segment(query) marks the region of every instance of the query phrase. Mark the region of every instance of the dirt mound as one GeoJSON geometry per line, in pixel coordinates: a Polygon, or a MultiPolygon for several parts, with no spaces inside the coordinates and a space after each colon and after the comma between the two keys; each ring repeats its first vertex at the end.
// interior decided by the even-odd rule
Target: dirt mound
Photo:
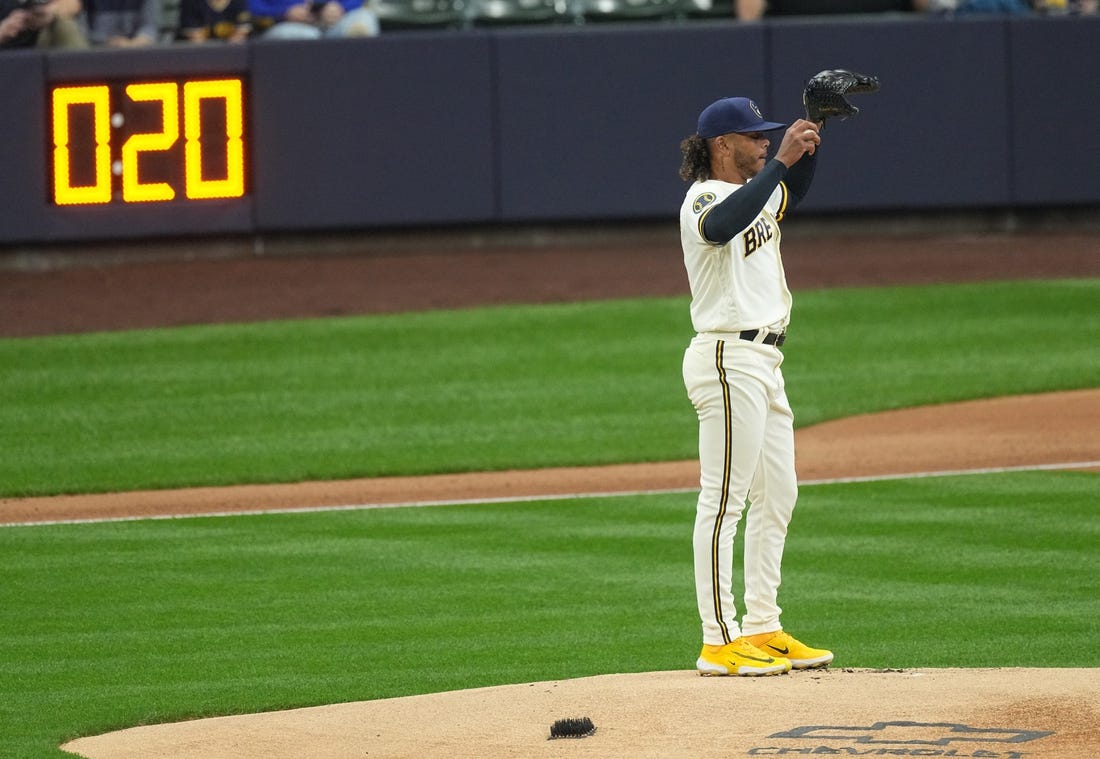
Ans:
{"type": "Polygon", "coordinates": [[[835,670],[800,672],[768,678],[700,678],[692,671],[625,674],[506,686],[137,728],[71,742],[62,748],[92,759],[302,759],[350,759],[354,757],[475,757],[479,759],[556,757],[711,758],[800,755],[1094,759],[1100,740],[1100,669],[933,669],[897,671],[835,670]],[[559,719],[585,716],[593,721],[597,732],[586,738],[548,740],[551,725],[559,719]]]}

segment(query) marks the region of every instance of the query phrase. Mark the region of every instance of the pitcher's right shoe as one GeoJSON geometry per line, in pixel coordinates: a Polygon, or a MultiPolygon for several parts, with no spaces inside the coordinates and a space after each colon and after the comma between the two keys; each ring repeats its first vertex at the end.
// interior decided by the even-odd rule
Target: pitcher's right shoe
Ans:
{"type": "Polygon", "coordinates": [[[725,645],[703,645],[701,653],[697,661],[697,668],[702,676],[759,676],[783,674],[791,670],[791,662],[785,658],[772,656],[749,643],[743,636],[725,645]]]}

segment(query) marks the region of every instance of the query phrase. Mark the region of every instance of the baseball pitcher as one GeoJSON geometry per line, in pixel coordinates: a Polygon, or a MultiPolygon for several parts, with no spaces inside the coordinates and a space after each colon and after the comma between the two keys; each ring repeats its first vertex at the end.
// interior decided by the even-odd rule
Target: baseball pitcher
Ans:
{"type": "Polygon", "coordinates": [[[803,96],[807,117],[789,125],[766,121],[756,103],[745,97],[723,98],[706,107],[698,117],[696,133],[682,142],[681,178],[692,183],[680,210],[681,243],[692,296],[690,311],[696,335],[684,353],[683,374],[686,390],[699,418],[700,488],[693,539],[695,585],[704,643],[696,665],[702,675],[770,675],[828,666],[834,657],[830,651],[805,645],[782,628],[777,597],[787,530],[797,498],[792,410],[787,399],[781,367],[792,303],[780,255],[781,221],[805,196],[812,182],[825,118],[847,118],[856,112],[843,94],[877,89],[877,80],[839,70],[823,72],[808,82],[803,96]],[[737,526],[748,502],[743,543],[744,616],[738,619],[732,585],[733,555],[737,526]],[[774,134],[780,133],[779,148],[769,160],[769,150],[774,134]]]}

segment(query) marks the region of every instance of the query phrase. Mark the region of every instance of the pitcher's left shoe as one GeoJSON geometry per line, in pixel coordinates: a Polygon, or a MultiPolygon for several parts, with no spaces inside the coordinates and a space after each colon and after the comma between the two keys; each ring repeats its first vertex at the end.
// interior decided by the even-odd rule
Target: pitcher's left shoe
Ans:
{"type": "Polygon", "coordinates": [[[782,630],[745,637],[752,645],[772,656],[784,657],[790,661],[792,669],[807,669],[827,667],[833,659],[833,653],[827,650],[809,647],[782,630]]]}

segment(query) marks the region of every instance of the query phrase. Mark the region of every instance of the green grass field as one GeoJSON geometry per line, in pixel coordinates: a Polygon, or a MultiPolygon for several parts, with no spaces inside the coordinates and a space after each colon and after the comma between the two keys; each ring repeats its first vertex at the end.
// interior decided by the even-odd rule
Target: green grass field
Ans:
{"type": "MultiPolygon", "coordinates": [[[[0,427],[5,455],[0,460],[0,497],[227,484],[682,459],[695,456],[695,419],[682,387],[680,363],[691,334],[685,299],[667,298],[126,332],[0,341],[0,427]]],[[[990,396],[1099,386],[1100,279],[937,287],[829,290],[798,294],[784,369],[798,424],[805,425],[854,413],[990,396]]]]}
{"type": "MultiPolygon", "coordinates": [[[[604,673],[691,668],[699,641],[690,566],[691,493],[518,503],[0,528],[0,757],[64,757],[55,746],[67,739],[141,723],[604,673]]],[[[658,299],[0,341],[1,491],[5,496],[204,484],[683,458],[694,456],[695,421],[679,380],[679,363],[689,332],[683,299],[658,299]]],[[[1019,472],[804,487],[791,532],[781,596],[786,627],[836,650],[839,666],[1100,666],[1100,603],[1097,596],[1100,479],[1084,472],[1019,472]]],[[[963,286],[818,291],[799,295],[784,370],[800,425],[872,410],[995,395],[1100,386],[1100,279],[963,286]],[[1067,328],[1038,329],[1054,312],[1067,328]]]]}

